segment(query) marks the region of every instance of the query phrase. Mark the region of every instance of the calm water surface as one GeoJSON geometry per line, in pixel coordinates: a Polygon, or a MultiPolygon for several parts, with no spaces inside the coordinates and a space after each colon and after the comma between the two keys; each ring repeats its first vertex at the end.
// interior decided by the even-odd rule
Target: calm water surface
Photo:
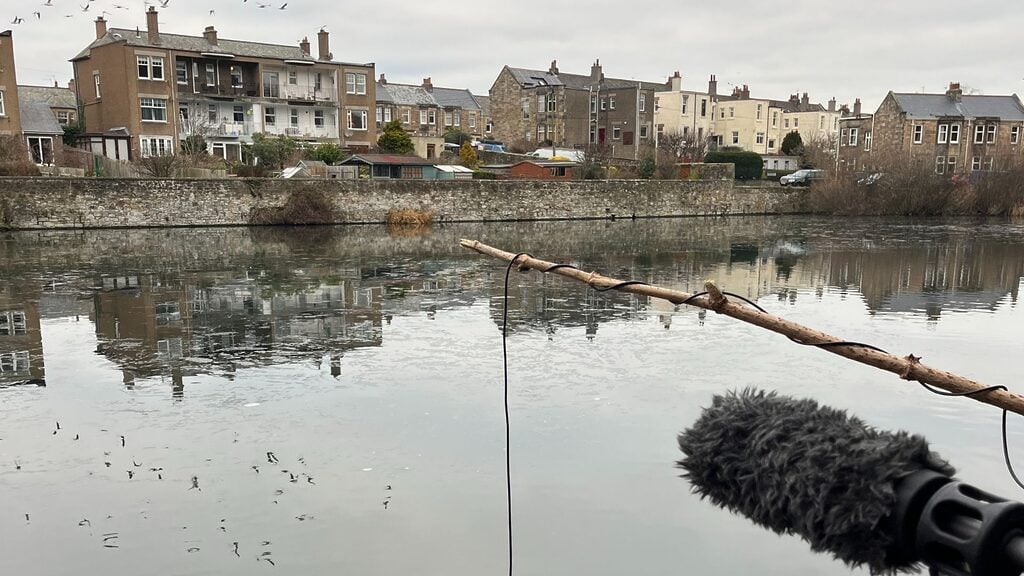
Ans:
{"type": "MultiPolygon", "coordinates": [[[[503,264],[457,247],[462,237],[611,274],[696,292],[707,278],[757,301],[770,311],[846,338],[868,342],[980,380],[1019,390],[1024,315],[1018,302],[1024,268],[1024,224],[1011,222],[842,220],[755,218],[450,226],[423,235],[390,233],[381,228],[147,230],[0,234],[0,570],[5,574],[73,575],[235,574],[498,575],[507,572],[500,329],[503,264]]],[[[970,401],[938,398],[894,377],[713,314],[633,296],[595,293],[567,279],[516,274],[510,293],[511,412],[516,565],[518,575],[849,574],[847,569],[792,537],[779,537],[697,499],[675,469],[677,432],[690,425],[715,393],[752,384],[847,409],[876,426],[924,434],[973,484],[1022,500],[1002,466],[997,410],[970,401]]],[[[1012,421],[1011,444],[1024,464],[1024,421],[1012,421]]]]}

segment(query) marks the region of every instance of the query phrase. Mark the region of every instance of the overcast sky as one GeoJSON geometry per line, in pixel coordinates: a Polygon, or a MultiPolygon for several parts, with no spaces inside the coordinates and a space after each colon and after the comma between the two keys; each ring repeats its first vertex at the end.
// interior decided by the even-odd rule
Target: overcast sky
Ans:
{"type": "MultiPolygon", "coordinates": [[[[560,0],[374,0],[356,3],[320,0],[288,0],[285,10],[278,10],[285,0],[167,0],[167,7],[158,7],[161,31],[199,36],[205,26],[214,25],[222,38],[294,45],[308,35],[316,52],[315,33],[323,25],[331,34],[331,49],[338,61],[371,62],[393,82],[418,83],[429,75],[436,86],[466,87],[485,95],[503,65],[544,69],[556,58],[561,71],[588,74],[593,59],[600,58],[606,76],[663,82],[675,69],[681,71],[686,89],[705,90],[709,74],[717,74],[720,93],[731,91],[733,85],[749,84],[753,97],[784,99],[795,92],[808,92],[812,101],[824,102],[835,96],[841,105],[860,96],[867,110],[874,110],[888,90],[911,92],[943,92],[951,80],[984,94],[1024,93],[1024,69],[1020,41],[1024,23],[1024,0],[986,0],[977,3],[943,0],[865,0],[861,2],[733,0],[729,2],[674,0],[560,0]]],[[[48,0],[0,0],[0,14],[14,34],[19,84],[51,85],[57,79],[63,86],[73,73],[68,60],[94,39],[94,19],[105,10],[110,27],[145,29],[145,0],[48,0]]]]}

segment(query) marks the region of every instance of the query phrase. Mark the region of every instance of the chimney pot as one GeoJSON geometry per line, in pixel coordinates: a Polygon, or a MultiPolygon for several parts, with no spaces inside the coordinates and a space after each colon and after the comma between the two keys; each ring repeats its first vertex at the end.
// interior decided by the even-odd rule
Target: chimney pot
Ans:
{"type": "Polygon", "coordinates": [[[380,84],[384,85],[388,84],[384,73],[381,73],[378,81],[380,84]]]}
{"type": "Polygon", "coordinates": [[[947,96],[952,100],[958,102],[962,100],[962,91],[961,86],[959,82],[951,82],[947,91],[947,96]]]}
{"type": "Polygon", "coordinates": [[[430,77],[427,77],[423,79],[422,86],[424,88],[428,91],[432,91],[433,85],[432,87],[432,82],[430,77]]]}
{"type": "Polygon", "coordinates": [[[209,44],[213,45],[217,45],[218,41],[217,32],[213,26],[206,26],[203,35],[205,39],[209,44]]]}
{"type": "Polygon", "coordinates": [[[549,73],[553,75],[558,75],[559,71],[558,67],[557,66],[557,60],[552,60],[549,70],[549,73]]]}
{"type": "Polygon", "coordinates": [[[96,37],[97,39],[101,38],[106,34],[107,30],[107,26],[106,21],[102,15],[95,20],[96,37]]]}
{"type": "Polygon", "coordinates": [[[853,114],[856,116],[860,116],[862,107],[861,100],[858,98],[856,98],[853,107],[853,114]]]}
{"type": "Polygon", "coordinates": [[[717,96],[717,82],[716,77],[713,73],[710,77],[708,85],[708,94],[712,96],[717,96]]]}
{"type": "Polygon", "coordinates": [[[829,100],[828,105],[828,111],[833,113],[836,109],[836,100],[834,97],[829,100]]]}
{"type": "Polygon", "coordinates": [[[300,49],[304,55],[309,56],[310,54],[310,43],[307,37],[303,37],[302,41],[300,41],[300,49]]]}
{"type": "Polygon", "coordinates": [[[158,18],[158,14],[154,6],[150,6],[146,13],[147,19],[147,25],[148,39],[150,44],[159,44],[160,40],[158,18]]]}

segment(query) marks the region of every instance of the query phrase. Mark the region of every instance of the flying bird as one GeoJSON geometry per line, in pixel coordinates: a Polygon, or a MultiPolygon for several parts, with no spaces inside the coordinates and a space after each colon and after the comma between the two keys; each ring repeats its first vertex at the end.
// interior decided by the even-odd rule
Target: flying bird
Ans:
{"type": "Polygon", "coordinates": [[[215,10],[209,10],[209,15],[213,16],[214,14],[215,16],[215,10]]]}
{"type": "Polygon", "coordinates": [[[159,0],[161,5],[161,7],[166,8],[168,5],[170,0],[159,0]]]}
{"type": "Polygon", "coordinates": [[[37,17],[37,19],[41,19],[41,13],[38,11],[34,11],[36,12],[31,13],[37,17]]]}
{"type": "Polygon", "coordinates": [[[53,6],[52,1],[53,0],[48,0],[43,4],[41,5],[46,6],[52,7],[53,6]]]}
{"type": "Polygon", "coordinates": [[[288,4],[287,2],[283,4],[277,9],[281,10],[285,10],[288,4]]]}
{"type": "Polygon", "coordinates": [[[90,6],[90,4],[87,4],[81,7],[81,8],[83,12],[87,12],[89,10],[90,6]]]}
{"type": "Polygon", "coordinates": [[[25,20],[24,19],[16,16],[12,21],[13,22],[11,23],[16,25],[21,23],[25,20]]]}

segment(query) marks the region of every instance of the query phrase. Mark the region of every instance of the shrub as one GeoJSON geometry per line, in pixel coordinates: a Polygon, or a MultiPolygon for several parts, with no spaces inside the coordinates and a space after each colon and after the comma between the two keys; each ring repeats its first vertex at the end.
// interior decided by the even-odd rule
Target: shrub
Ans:
{"type": "Polygon", "coordinates": [[[705,163],[732,163],[735,167],[735,179],[740,180],[748,180],[759,179],[762,173],[763,163],[762,157],[758,154],[754,152],[736,151],[716,152],[709,152],[705,157],[705,163]]]}
{"type": "Polygon", "coordinates": [[[498,175],[496,173],[487,171],[479,170],[473,171],[472,178],[475,180],[494,180],[498,179],[498,175]]]}
{"type": "Polygon", "coordinates": [[[430,226],[433,222],[435,216],[435,212],[431,210],[403,209],[391,208],[387,214],[387,225],[390,227],[417,227],[430,226]]]}
{"type": "Polygon", "coordinates": [[[657,168],[657,162],[654,153],[650,151],[646,151],[643,155],[637,168],[637,172],[640,178],[645,179],[649,179],[654,176],[657,168]]]}
{"type": "Polygon", "coordinates": [[[256,225],[297,225],[328,224],[337,222],[334,207],[325,193],[318,190],[300,189],[291,193],[283,206],[277,207],[262,207],[254,209],[250,216],[250,223],[256,225]]]}

